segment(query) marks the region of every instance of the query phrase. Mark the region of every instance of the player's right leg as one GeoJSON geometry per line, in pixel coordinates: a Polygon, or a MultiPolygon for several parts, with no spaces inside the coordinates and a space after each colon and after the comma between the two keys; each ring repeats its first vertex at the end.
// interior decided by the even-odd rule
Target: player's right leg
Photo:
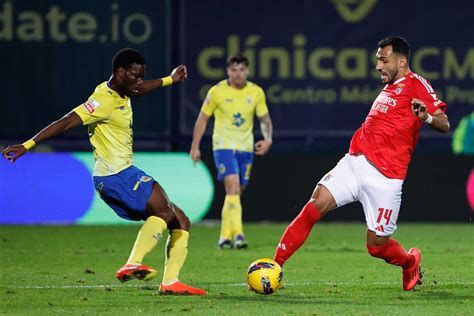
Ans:
{"type": "Polygon", "coordinates": [[[282,266],[303,244],[309,235],[313,227],[326,213],[335,208],[351,202],[356,199],[357,185],[351,167],[349,159],[347,156],[341,159],[335,168],[334,168],[319,181],[310,199],[305,205],[297,217],[288,225],[279,243],[275,253],[274,260],[282,266]]]}
{"type": "Polygon", "coordinates": [[[215,164],[218,172],[217,179],[224,182],[226,194],[221,214],[221,229],[218,244],[219,249],[229,249],[233,247],[233,235],[236,224],[234,218],[241,216],[242,210],[240,198],[240,190],[239,167],[235,158],[235,154],[233,150],[214,150],[214,156],[215,164]]]}
{"type": "Polygon", "coordinates": [[[158,275],[155,269],[142,265],[143,259],[157,244],[162,238],[163,231],[167,229],[168,223],[172,222],[175,218],[173,207],[162,187],[157,182],[152,182],[152,190],[146,203],[145,208],[145,222],[140,230],[126,264],[117,272],[117,277],[120,281],[124,282],[134,278],[141,280],[150,280],[158,275]]]}
{"type": "Polygon", "coordinates": [[[102,199],[121,217],[128,220],[146,220],[141,228],[128,260],[126,264],[117,271],[116,276],[120,281],[124,282],[136,278],[142,280],[149,280],[157,275],[157,271],[149,267],[142,264],[144,256],[154,248],[161,236],[162,232],[166,229],[167,223],[175,217],[170,203],[164,192],[158,184],[154,182],[153,178],[134,166],[130,166],[116,174],[105,176],[94,176],[94,184],[102,199]]]}
{"type": "Polygon", "coordinates": [[[309,235],[313,227],[321,218],[325,214],[332,209],[336,207],[336,203],[332,195],[325,186],[318,184],[313,193],[309,201],[307,202],[298,215],[287,227],[280,240],[273,259],[281,266],[301,247],[309,235]]]}

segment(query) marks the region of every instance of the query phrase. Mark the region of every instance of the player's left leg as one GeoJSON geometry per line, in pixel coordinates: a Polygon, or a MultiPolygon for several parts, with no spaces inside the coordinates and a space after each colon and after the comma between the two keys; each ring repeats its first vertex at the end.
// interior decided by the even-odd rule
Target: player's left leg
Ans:
{"type": "MultiPolygon", "coordinates": [[[[243,152],[237,151],[234,155],[236,162],[238,166],[240,188],[239,193],[239,197],[241,198],[242,194],[250,179],[253,161],[253,152],[243,152]]],[[[234,248],[238,249],[242,249],[247,248],[248,244],[244,236],[243,223],[243,208],[241,203],[241,199],[236,203],[237,206],[231,215],[232,217],[232,231],[234,239],[234,248]]]]}
{"type": "Polygon", "coordinates": [[[403,286],[404,290],[411,290],[420,280],[420,253],[418,249],[413,248],[407,253],[397,240],[393,239],[391,236],[397,228],[396,224],[401,204],[401,193],[403,181],[396,179],[391,179],[384,176],[374,167],[362,157],[359,161],[360,172],[364,174],[364,183],[361,187],[360,194],[360,201],[363,206],[368,229],[366,238],[368,253],[374,257],[382,259],[390,264],[403,267],[403,286]]]}
{"type": "Polygon", "coordinates": [[[390,264],[402,267],[402,278],[403,288],[406,292],[412,290],[417,284],[421,284],[421,273],[420,269],[421,253],[417,248],[411,248],[408,253],[405,250],[398,241],[388,236],[377,236],[375,232],[368,230],[367,233],[367,246],[369,254],[374,257],[382,259],[390,264]]]}
{"type": "Polygon", "coordinates": [[[220,248],[229,241],[233,248],[243,248],[247,245],[241,242],[244,242],[243,237],[242,214],[241,196],[240,187],[240,180],[238,174],[230,174],[224,177],[224,183],[226,194],[222,211],[222,219],[221,234],[219,242],[220,248]],[[240,236],[239,241],[240,243],[236,245],[234,242],[237,236],[240,236]]]}
{"type": "Polygon", "coordinates": [[[160,292],[164,294],[177,294],[200,295],[204,295],[208,293],[201,289],[190,286],[180,282],[178,278],[180,271],[184,264],[188,253],[189,230],[191,225],[189,219],[181,209],[174,204],[173,204],[176,216],[176,218],[168,227],[170,232],[167,241],[165,251],[165,265],[162,283],[160,286],[160,292]]]}
{"type": "Polygon", "coordinates": [[[162,197],[162,193],[158,188],[154,188],[154,183],[153,178],[134,166],[130,166],[116,174],[105,176],[94,176],[94,182],[95,186],[101,197],[116,213],[119,216],[127,220],[146,220],[139,233],[131,254],[126,264],[117,271],[116,276],[122,283],[135,278],[143,280],[149,280],[157,275],[157,271],[149,267],[142,264],[143,257],[156,245],[157,241],[161,236],[162,231],[166,229],[167,224],[165,220],[168,220],[174,216],[173,214],[157,213],[153,217],[146,214],[147,201],[150,197],[158,194],[162,197]]]}
{"type": "Polygon", "coordinates": [[[328,212],[335,208],[355,201],[358,189],[358,185],[352,169],[352,160],[356,158],[346,154],[331,171],[324,176],[317,184],[310,199],[303,207],[298,215],[286,228],[275,251],[274,260],[283,267],[284,263],[301,247],[308,237],[315,224],[328,212]]]}

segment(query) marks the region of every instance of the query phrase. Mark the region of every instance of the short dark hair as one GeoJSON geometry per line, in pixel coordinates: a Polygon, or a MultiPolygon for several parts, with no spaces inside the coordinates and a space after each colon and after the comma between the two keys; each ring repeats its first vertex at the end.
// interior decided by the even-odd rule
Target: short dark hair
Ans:
{"type": "Polygon", "coordinates": [[[123,48],[117,52],[113,58],[112,62],[113,70],[114,72],[120,68],[128,69],[133,63],[144,65],[146,64],[144,56],[138,51],[134,49],[130,48],[123,48]]]}
{"type": "Polygon", "coordinates": [[[228,67],[232,65],[233,64],[238,64],[243,63],[247,68],[249,64],[249,62],[248,58],[244,55],[239,53],[239,54],[234,55],[229,57],[227,60],[226,66],[228,67]]]}
{"type": "Polygon", "coordinates": [[[410,57],[411,49],[407,41],[407,40],[400,36],[392,36],[385,38],[380,41],[379,40],[378,47],[383,48],[387,46],[391,45],[393,49],[393,52],[403,55],[409,59],[410,57]]]}

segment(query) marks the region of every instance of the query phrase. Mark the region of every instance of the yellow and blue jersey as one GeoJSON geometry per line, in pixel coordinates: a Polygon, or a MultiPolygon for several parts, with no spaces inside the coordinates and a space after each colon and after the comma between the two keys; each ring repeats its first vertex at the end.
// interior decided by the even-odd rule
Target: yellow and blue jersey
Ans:
{"type": "Polygon", "coordinates": [[[265,96],[263,89],[254,83],[248,81],[245,87],[240,89],[231,86],[227,80],[222,80],[210,89],[200,111],[209,116],[214,115],[213,150],[226,149],[238,150],[239,151],[253,152],[253,145],[254,141],[253,128],[254,116],[262,117],[268,114],[268,109],[265,96]]]}
{"type": "Polygon", "coordinates": [[[94,176],[106,176],[116,174],[132,165],[133,127],[133,114],[130,99],[126,96],[122,98],[118,93],[108,87],[107,82],[103,82],[97,86],[94,92],[86,102],[76,107],[73,111],[79,115],[84,125],[88,125],[89,138],[94,152],[95,163],[93,173],[94,176]]]}

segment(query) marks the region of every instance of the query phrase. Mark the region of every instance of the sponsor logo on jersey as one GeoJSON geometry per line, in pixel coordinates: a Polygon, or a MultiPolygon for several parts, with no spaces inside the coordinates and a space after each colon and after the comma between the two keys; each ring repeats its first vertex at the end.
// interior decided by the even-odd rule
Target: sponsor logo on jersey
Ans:
{"type": "Polygon", "coordinates": [[[92,113],[94,112],[96,108],[100,106],[100,103],[98,101],[94,99],[91,99],[89,100],[82,105],[86,108],[85,109],[90,113],[92,113]]]}
{"type": "Polygon", "coordinates": [[[384,96],[386,95],[380,94],[376,99],[374,103],[379,103],[389,105],[393,107],[395,107],[397,103],[397,100],[389,96],[384,96]]]}
{"type": "Polygon", "coordinates": [[[374,103],[372,107],[372,110],[379,111],[377,112],[387,113],[388,109],[388,106],[380,103],[374,103]]]}

